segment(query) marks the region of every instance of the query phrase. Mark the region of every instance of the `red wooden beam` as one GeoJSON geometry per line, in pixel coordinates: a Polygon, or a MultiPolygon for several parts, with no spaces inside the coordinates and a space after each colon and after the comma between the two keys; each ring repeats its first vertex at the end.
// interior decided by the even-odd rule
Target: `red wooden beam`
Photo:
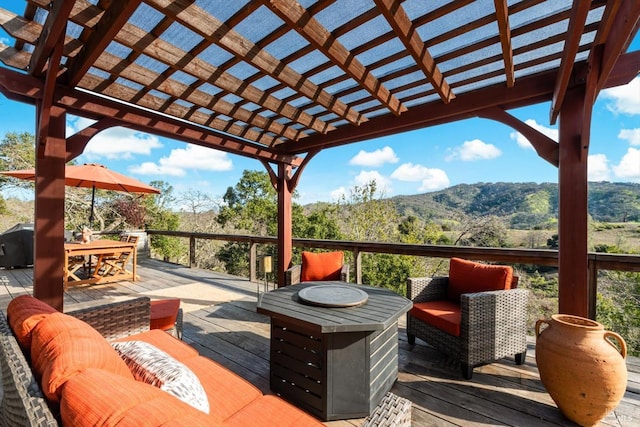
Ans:
{"type": "Polygon", "coordinates": [[[67,20],[75,2],[73,1],[57,1],[50,3],[51,7],[48,14],[40,36],[31,57],[29,65],[29,73],[36,76],[42,75],[47,61],[52,54],[56,46],[63,42],[67,25],[67,20]]]}

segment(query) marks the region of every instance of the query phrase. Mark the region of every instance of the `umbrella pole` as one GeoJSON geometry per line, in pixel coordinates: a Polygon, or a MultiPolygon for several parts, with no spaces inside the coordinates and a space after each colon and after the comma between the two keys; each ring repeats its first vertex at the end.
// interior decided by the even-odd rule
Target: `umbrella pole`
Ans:
{"type": "Polygon", "coordinates": [[[92,224],[94,219],[94,208],[95,190],[96,188],[94,184],[92,187],[92,191],[91,208],[89,220],[89,227],[92,228],[92,224]]]}

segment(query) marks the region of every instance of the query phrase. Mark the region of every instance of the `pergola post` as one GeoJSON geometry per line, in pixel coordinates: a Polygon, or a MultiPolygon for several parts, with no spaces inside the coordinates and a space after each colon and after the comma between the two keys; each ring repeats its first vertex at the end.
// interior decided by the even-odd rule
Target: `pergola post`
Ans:
{"type": "MultiPolygon", "coordinates": [[[[35,208],[34,279],[33,292],[35,297],[62,311],[63,307],[63,278],[64,252],[64,204],[65,200],[66,110],[56,107],[50,107],[48,114],[48,127],[37,126],[36,150],[43,154],[36,157],[35,208]],[[44,147],[39,146],[44,142],[44,147]],[[41,132],[47,133],[42,136],[41,132]]],[[[42,114],[42,105],[38,105],[38,117],[42,114]]]]}
{"type": "Polygon", "coordinates": [[[285,271],[289,268],[292,258],[292,250],[293,246],[292,237],[292,195],[293,189],[291,183],[292,166],[288,164],[278,163],[277,189],[278,197],[278,242],[277,246],[278,254],[277,264],[278,284],[279,287],[284,286],[285,271]]]}
{"type": "Polygon", "coordinates": [[[590,312],[588,281],[588,198],[587,163],[589,140],[589,126],[583,126],[585,102],[585,86],[578,86],[568,90],[560,111],[559,134],[559,221],[558,225],[559,239],[559,313],[571,314],[583,317],[592,317],[596,314],[590,312]]]}

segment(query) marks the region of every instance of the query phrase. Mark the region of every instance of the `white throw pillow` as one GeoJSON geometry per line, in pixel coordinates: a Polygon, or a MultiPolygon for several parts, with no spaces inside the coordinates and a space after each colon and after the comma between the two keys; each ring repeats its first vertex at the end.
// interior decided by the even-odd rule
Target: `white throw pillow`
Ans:
{"type": "Polygon", "coordinates": [[[173,395],[188,404],[205,413],[209,414],[209,404],[207,395],[198,378],[187,366],[175,359],[165,352],[152,345],[142,341],[111,342],[113,347],[120,355],[128,366],[136,380],[144,382],[160,388],[160,389],[173,395]]]}

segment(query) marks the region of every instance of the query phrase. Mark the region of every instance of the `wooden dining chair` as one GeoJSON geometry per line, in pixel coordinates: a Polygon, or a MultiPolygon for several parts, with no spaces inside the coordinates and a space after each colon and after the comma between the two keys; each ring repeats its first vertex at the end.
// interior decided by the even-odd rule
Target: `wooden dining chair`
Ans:
{"type": "Polygon", "coordinates": [[[120,272],[125,274],[127,265],[131,259],[136,246],[137,246],[139,240],[139,236],[129,235],[127,237],[125,234],[126,240],[124,240],[121,235],[121,241],[126,241],[129,243],[133,243],[134,249],[121,252],[115,256],[103,259],[103,261],[105,268],[103,275],[104,276],[114,275],[120,272]]]}

